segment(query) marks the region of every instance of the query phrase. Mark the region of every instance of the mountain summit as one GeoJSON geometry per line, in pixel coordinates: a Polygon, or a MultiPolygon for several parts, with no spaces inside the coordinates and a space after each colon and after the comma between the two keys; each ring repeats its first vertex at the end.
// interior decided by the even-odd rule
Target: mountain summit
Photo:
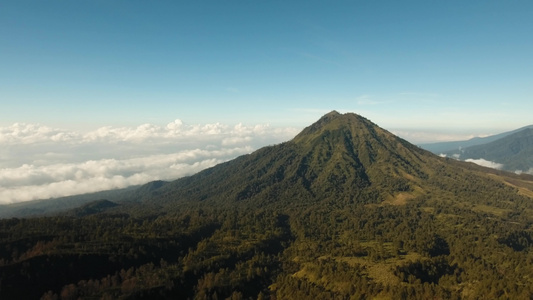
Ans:
{"type": "MultiPolygon", "coordinates": [[[[385,130],[363,117],[353,113],[341,114],[333,110],[305,129],[294,138],[282,144],[265,147],[252,153],[203,171],[196,175],[182,179],[167,185],[158,194],[167,194],[166,201],[206,201],[210,203],[233,205],[233,203],[242,201],[261,206],[271,203],[279,204],[289,202],[311,203],[330,200],[352,203],[382,203],[403,204],[410,199],[422,198],[438,190],[440,194],[453,194],[455,189],[465,186],[465,168],[473,172],[474,167],[469,164],[444,159],[413,145],[385,130]],[[452,178],[440,178],[444,174],[458,174],[452,178]]],[[[481,181],[487,180],[483,174],[481,181]]]]}
{"type": "Polygon", "coordinates": [[[435,159],[431,154],[397,137],[363,117],[352,113],[341,114],[333,110],[305,129],[292,140],[281,144],[262,148],[253,153],[204,171],[194,176],[180,180],[166,187],[170,191],[178,192],[177,199],[197,200],[236,201],[250,200],[262,202],[274,199],[308,199],[321,200],[329,198],[341,197],[353,201],[374,202],[383,200],[373,199],[377,194],[371,191],[379,189],[381,192],[379,198],[391,196],[398,192],[414,190],[417,180],[427,177],[423,170],[422,164],[428,159],[435,159]]]}

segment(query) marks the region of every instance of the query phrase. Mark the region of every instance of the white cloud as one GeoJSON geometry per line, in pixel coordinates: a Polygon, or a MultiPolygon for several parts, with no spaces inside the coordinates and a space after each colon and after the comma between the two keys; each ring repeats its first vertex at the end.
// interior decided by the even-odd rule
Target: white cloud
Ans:
{"type": "Polygon", "coordinates": [[[292,138],[298,131],[293,128],[275,128],[262,124],[249,126],[241,124],[229,125],[220,123],[191,125],[185,124],[180,120],[176,120],[164,126],[149,124],[143,124],[136,127],[102,127],[90,132],[85,133],[63,130],[35,124],[25,124],[19,123],[6,127],[0,127],[0,142],[3,146],[0,150],[0,204],[71,195],[124,187],[141,184],[154,180],[171,180],[194,173],[252,151],[266,145],[283,142],[292,138]]]}
{"type": "Polygon", "coordinates": [[[502,164],[490,161],[481,158],[479,159],[467,159],[464,161],[470,162],[486,167],[497,169],[502,169],[504,165],[502,164]]]}
{"type": "Polygon", "coordinates": [[[222,145],[225,146],[233,145],[243,143],[248,142],[252,140],[252,138],[248,136],[242,137],[241,137],[235,136],[237,137],[232,137],[224,138],[222,141],[222,145]]]}
{"type": "Polygon", "coordinates": [[[47,141],[59,142],[72,140],[78,137],[76,133],[72,132],[67,132],[57,129],[55,129],[37,124],[16,123],[7,127],[0,127],[0,144],[29,144],[47,141]]]}
{"type": "MultiPolygon", "coordinates": [[[[461,154],[455,153],[451,155],[451,158],[458,160],[460,159],[461,154]]],[[[447,157],[448,157],[448,155],[444,153],[437,154],[439,155],[439,156],[444,158],[447,157]]]]}
{"type": "Polygon", "coordinates": [[[526,171],[520,170],[516,170],[515,173],[519,175],[524,173],[528,174],[533,175],[533,168],[530,168],[530,169],[526,171]]]}
{"type": "Polygon", "coordinates": [[[151,156],[121,160],[111,159],[106,159],[95,161],[89,161],[77,164],[59,164],[44,166],[23,165],[19,168],[9,169],[1,169],[0,174],[0,198],[6,203],[86,193],[109,189],[121,188],[145,183],[154,180],[169,180],[192,174],[209,167],[213,166],[234,156],[250,152],[251,148],[237,148],[220,151],[191,150],[173,154],[151,156]]]}

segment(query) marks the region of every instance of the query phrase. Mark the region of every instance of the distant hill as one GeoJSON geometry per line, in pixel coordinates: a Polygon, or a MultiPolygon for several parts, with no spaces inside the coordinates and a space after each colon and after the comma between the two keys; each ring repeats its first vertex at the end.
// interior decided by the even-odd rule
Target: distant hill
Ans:
{"type": "Polygon", "coordinates": [[[485,144],[492,142],[528,128],[533,128],[533,125],[529,125],[518,129],[486,137],[475,137],[471,139],[462,141],[457,141],[443,142],[420,144],[419,146],[423,148],[436,154],[439,154],[473,146],[485,144]]]}
{"type": "Polygon", "coordinates": [[[155,191],[169,182],[159,180],[154,181],[138,186],[131,186],[123,189],[109,190],[85,194],[69,196],[57,198],[29,201],[4,205],[0,205],[0,219],[4,218],[23,217],[31,217],[56,214],[60,212],[65,212],[95,201],[102,199],[107,199],[115,203],[128,202],[139,202],[146,198],[153,197],[157,192],[155,191]]]}
{"type": "Polygon", "coordinates": [[[533,128],[525,128],[489,143],[463,148],[458,150],[443,152],[450,157],[456,157],[462,160],[477,159],[482,159],[500,164],[502,169],[514,172],[533,172],[533,128]]]}
{"type": "MultiPolygon", "coordinates": [[[[124,189],[110,190],[78,195],[49,199],[36,200],[4,205],[0,205],[0,219],[4,218],[23,217],[30,217],[55,214],[76,208],[99,199],[109,199],[115,202],[126,201],[130,199],[139,197],[142,193],[138,186],[132,186],[124,189]],[[133,198],[132,194],[133,192],[135,195],[133,198]]],[[[150,183],[152,186],[154,183],[150,183]]]]}
{"type": "Polygon", "coordinates": [[[108,200],[104,199],[100,200],[98,200],[84,205],[71,211],[71,215],[78,217],[82,217],[86,216],[103,212],[109,209],[117,206],[117,204],[108,200]]]}
{"type": "Polygon", "coordinates": [[[362,116],[332,111],[305,129],[292,140],[264,148],[173,182],[153,182],[138,188],[122,192],[113,199],[87,203],[72,214],[66,213],[45,217],[0,220],[0,299],[344,299],[529,299],[533,293],[533,175],[511,173],[439,156],[413,145],[383,129],[362,116]]]}

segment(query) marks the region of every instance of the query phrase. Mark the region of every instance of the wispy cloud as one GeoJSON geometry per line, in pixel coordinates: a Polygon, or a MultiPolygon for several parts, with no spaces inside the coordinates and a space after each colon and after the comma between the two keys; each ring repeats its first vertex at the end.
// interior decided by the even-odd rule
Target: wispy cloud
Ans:
{"type": "Polygon", "coordinates": [[[520,170],[516,170],[515,173],[518,174],[526,173],[527,174],[533,175],[533,168],[530,168],[530,169],[526,171],[520,170]]]}
{"type": "Polygon", "coordinates": [[[85,133],[58,129],[36,124],[16,124],[0,128],[0,141],[3,146],[0,150],[0,203],[9,203],[92,192],[141,184],[154,180],[170,180],[189,175],[240,155],[245,154],[265,145],[277,143],[290,139],[298,132],[294,128],[273,128],[266,124],[261,124],[249,126],[241,124],[231,125],[218,123],[189,125],[178,119],[164,126],[145,124],[134,127],[104,127],[85,133]]]}
{"type": "Polygon", "coordinates": [[[486,160],[481,158],[482,159],[467,159],[464,161],[470,162],[483,166],[496,169],[502,169],[504,165],[502,164],[486,160]]]}

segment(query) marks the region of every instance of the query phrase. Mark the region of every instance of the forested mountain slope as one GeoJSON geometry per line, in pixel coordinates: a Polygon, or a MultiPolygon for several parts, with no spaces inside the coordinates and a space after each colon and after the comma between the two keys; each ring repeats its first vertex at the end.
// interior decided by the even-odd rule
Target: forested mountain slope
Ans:
{"type": "Polygon", "coordinates": [[[452,151],[456,151],[460,149],[474,146],[487,144],[506,137],[513,134],[529,128],[532,129],[533,125],[522,127],[517,129],[497,134],[484,137],[475,137],[471,139],[467,140],[458,141],[440,142],[420,144],[419,146],[423,148],[436,154],[440,154],[446,152],[452,151]]]}
{"type": "Polygon", "coordinates": [[[147,185],[122,202],[99,201],[69,213],[52,217],[0,220],[0,298],[74,299],[78,298],[175,299],[490,299],[502,298],[527,299],[533,295],[533,176],[507,173],[436,156],[397,137],[359,115],[331,112],[304,130],[291,141],[268,147],[171,183],[147,185]]]}
{"type": "Polygon", "coordinates": [[[533,172],[533,128],[527,128],[492,142],[486,144],[469,147],[443,153],[449,156],[456,157],[462,160],[473,159],[483,159],[501,164],[503,169],[513,172],[533,172]]]}

